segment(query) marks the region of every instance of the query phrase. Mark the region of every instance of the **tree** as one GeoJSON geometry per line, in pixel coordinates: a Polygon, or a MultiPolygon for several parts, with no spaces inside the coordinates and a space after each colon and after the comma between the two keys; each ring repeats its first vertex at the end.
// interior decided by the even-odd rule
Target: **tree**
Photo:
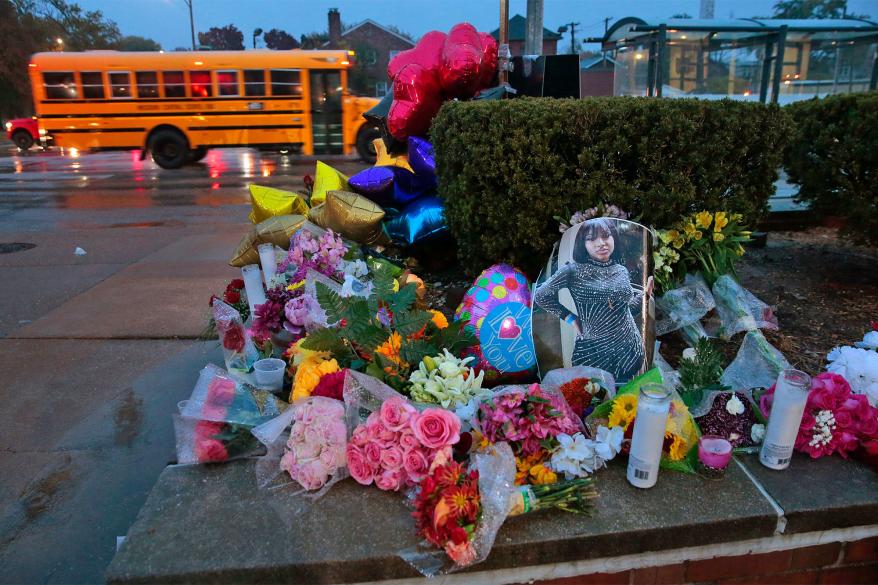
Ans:
{"type": "MultiPolygon", "coordinates": [[[[60,0],[13,0],[17,11],[20,15],[30,15],[42,22],[41,30],[49,34],[42,39],[47,40],[60,37],[63,41],[65,50],[80,51],[98,49],[111,49],[119,42],[121,35],[116,23],[104,17],[100,11],[84,11],[79,5],[60,0]]],[[[46,49],[54,45],[46,44],[46,49]]]]}
{"type": "Polygon", "coordinates": [[[116,49],[120,51],[159,51],[162,49],[160,44],[151,39],[134,35],[130,35],[126,36],[123,36],[116,45],[116,49]]]}
{"type": "Polygon", "coordinates": [[[689,14],[687,13],[679,13],[671,16],[670,18],[679,19],[690,19],[694,18],[689,14]]]}
{"type": "Polygon", "coordinates": [[[787,19],[830,19],[853,18],[866,18],[866,16],[847,13],[847,0],[779,0],[773,7],[774,13],[772,18],[787,19]]]}
{"type": "Polygon", "coordinates": [[[307,34],[302,34],[300,38],[300,47],[303,49],[318,49],[329,40],[328,33],[322,32],[312,32],[307,34]]]}
{"type": "Polygon", "coordinates": [[[243,37],[243,33],[236,27],[232,24],[222,27],[212,27],[206,32],[198,32],[198,38],[199,44],[207,47],[211,50],[244,50],[243,37]]]}
{"type": "Polygon", "coordinates": [[[272,29],[264,33],[263,38],[267,47],[274,50],[287,50],[299,48],[300,44],[292,35],[283,30],[277,29],[272,29]]]}

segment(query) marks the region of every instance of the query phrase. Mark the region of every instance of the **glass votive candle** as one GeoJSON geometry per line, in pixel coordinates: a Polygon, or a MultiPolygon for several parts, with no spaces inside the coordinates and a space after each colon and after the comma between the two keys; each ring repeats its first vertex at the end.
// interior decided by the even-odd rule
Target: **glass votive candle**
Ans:
{"type": "Polygon", "coordinates": [[[702,472],[709,476],[717,477],[722,475],[730,462],[732,454],[732,444],[726,439],[722,437],[713,435],[704,435],[699,439],[698,450],[698,457],[702,468],[702,472]]]}
{"type": "Polygon", "coordinates": [[[256,361],[254,365],[254,374],[258,388],[274,391],[282,391],[286,361],[276,358],[267,358],[256,361]]]}
{"type": "Polygon", "coordinates": [[[263,286],[262,274],[259,265],[251,264],[241,268],[242,276],[245,283],[245,289],[250,310],[251,320],[255,315],[255,305],[264,304],[267,300],[263,286]]]}
{"type": "Polygon", "coordinates": [[[257,247],[263,274],[266,289],[270,288],[272,278],[276,275],[277,263],[274,243],[264,243],[257,247]]]}

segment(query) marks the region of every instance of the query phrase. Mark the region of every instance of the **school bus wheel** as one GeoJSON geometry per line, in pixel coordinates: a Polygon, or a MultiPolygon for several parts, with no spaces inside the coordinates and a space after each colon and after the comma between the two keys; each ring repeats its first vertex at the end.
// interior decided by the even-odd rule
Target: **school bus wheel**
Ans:
{"type": "Polygon", "coordinates": [[[207,147],[201,146],[196,148],[189,151],[188,156],[188,161],[191,163],[195,163],[201,161],[206,155],[208,151],[207,147]]]}
{"type": "Polygon", "coordinates": [[[370,164],[374,164],[377,159],[377,154],[373,145],[374,140],[381,137],[381,132],[377,126],[368,123],[363,125],[357,133],[356,142],[357,153],[363,161],[370,164]]]}
{"type": "Polygon", "coordinates": [[[155,163],[162,168],[167,169],[177,169],[183,166],[187,162],[189,155],[188,141],[182,133],[175,129],[171,128],[162,128],[154,131],[150,138],[148,143],[150,152],[155,163]]]}

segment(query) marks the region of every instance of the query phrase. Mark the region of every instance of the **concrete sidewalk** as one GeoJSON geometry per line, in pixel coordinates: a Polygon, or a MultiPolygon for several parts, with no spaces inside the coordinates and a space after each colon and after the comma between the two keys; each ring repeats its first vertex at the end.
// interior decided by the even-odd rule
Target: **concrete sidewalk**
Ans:
{"type": "Polygon", "coordinates": [[[205,326],[210,293],[220,292],[237,271],[225,264],[244,230],[244,225],[216,232],[217,227],[64,231],[43,235],[31,233],[4,234],[4,240],[34,242],[37,248],[0,257],[0,364],[4,381],[0,389],[0,542],[0,583],[99,583],[115,551],[116,537],[126,533],[163,468],[175,459],[171,412],[191,391],[200,370],[208,361],[223,362],[217,343],[196,341],[205,326]],[[87,256],[73,256],[75,244],[87,249],[87,256]]]}

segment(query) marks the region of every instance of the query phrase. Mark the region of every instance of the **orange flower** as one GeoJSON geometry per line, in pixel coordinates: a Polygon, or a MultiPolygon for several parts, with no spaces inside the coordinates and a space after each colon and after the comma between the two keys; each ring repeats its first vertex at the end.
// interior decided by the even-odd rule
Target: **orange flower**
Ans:
{"type": "Polygon", "coordinates": [[[447,319],[444,314],[439,311],[435,310],[429,310],[432,315],[432,322],[438,329],[442,329],[447,328],[449,324],[447,319]]]}
{"type": "Polygon", "coordinates": [[[400,351],[402,338],[398,332],[393,332],[389,338],[376,349],[377,353],[381,354],[398,365],[401,365],[400,351]]]}

